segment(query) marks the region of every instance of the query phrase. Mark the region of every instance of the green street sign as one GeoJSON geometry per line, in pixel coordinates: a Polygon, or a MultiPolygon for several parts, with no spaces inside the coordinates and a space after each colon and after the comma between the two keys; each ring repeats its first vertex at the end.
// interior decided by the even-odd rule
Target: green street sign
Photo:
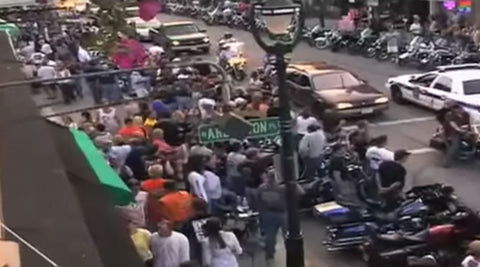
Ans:
{"type": "MultiPolygon", "coordinates": [[[[253,119],[248,121],[252,126],[251,130],[246,138],[254,139],[273,138],[279,136],[280,132],[280,123],[278,117],[269,117],[271,118],[253,119]]],[[[199,142],[203,144],[227,141],[231,139],[231,137],[220,129],[219,125],[214,124],[210,125],[203,125],[199,127],[199,142]]]]}

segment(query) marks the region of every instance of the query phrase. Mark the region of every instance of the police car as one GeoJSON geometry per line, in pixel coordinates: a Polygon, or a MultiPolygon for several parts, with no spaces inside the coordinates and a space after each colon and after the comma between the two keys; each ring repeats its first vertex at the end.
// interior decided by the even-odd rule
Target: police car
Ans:
{"type": "Polygon", "coordinates": [[[404,104],[408,102],[414,103],[434,110],[438,110],[442,108],[446,100],[452,100],[460,104],[471,115],[472,121],[476,123],[480,122],[480,64],[465,64],[463,65],[442,66],[433,71],[421,74],[407,75],[402,75],[388,79],[386,86],[391,92],[392,100],[399,104],[404,104]]]}

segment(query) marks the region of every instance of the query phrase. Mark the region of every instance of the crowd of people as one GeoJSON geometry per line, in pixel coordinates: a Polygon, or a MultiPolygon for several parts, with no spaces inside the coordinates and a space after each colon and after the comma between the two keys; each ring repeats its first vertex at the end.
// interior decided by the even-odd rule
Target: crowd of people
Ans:
{"type": "MultiPolygon", "coordinates": [[[[168,68],[165,63],[178,60],[167,58],[162,47],[152,46],[133,65],[118,58],[95,57],[79,44],[80,35],[74,31],[66,31],[59,35],[48,37],[39,35],[24,39],[19,44],[19,54],[25,58],[33,77],[48,79],[139,66],[159,67],[159,71],[134,72],[126,75],[107,75],[37,84],[35,88],[42,88],[49,99],[57,98],[59,89],[66,105],[84,97],[88,89],[96,104],[104,104],[102,108],[86,110],[79,115],[64,116],[62,122],[65,126],[85,131],[103,154],[106,160],[132,192],[134,201],[127,206],[117,207],[130,233],[133,244],[145,266],[162,267],[239,267],[238,256],[242,254],[243,235],[224,226],[226,215],[239,212],[247,207],[249,211],[259,212],[259,237],[267,260],[274,259],[278,233],[286,229],[286,187],[279,182],[279,173],[273,166],[273,154],[265,154],[255,143],[238,140],[208,144],[199,144],[197,130],[199,125],[237,116],[247,119],[279,116],[280,107],[276,95],[275,72],[267,58],[265,65],[252,73],[246,90],[236,89],[228,102],[224,101],[221,88],[223,84],[221,75],[207,65],[193,61],[189,67],[168,68]],[[127,100],[123,105],[115,105],[120,100],[127,100]]],[[[302,167],[301,178],[307,180],[328,177],[334,181],[338,197],[350,198],[353,190],[346,182],[346,154],[354,154],[356,158],[374,178],[374,190],[389,208],[395,207],[402,194],[407,172],[403,164],[410,154],[407,150],[393,151],[387,147],[388,136],[371,137],[367,121],[360,121],[355,131],[347,135],[343,131],[344,122],[320,120],[305,109],[294,120],[296,145],[302,167]],[[344,137],[344,142],[337,142],[328,156],[325,152],[331,140],[344,137]],[[321,168],[327,156],[330,162],[327,172],[321,168]]],[[[131,43],[131,38],[119,33],[119,43],[131,43]]],[[[448,113],[447,121],[456,121],[456,113],[448,113]]],[[[305,191],[299,186],[298,192],[301,196],[305,191]]],[[[450,122],[446,126],[458,131],[450,122]]]]}

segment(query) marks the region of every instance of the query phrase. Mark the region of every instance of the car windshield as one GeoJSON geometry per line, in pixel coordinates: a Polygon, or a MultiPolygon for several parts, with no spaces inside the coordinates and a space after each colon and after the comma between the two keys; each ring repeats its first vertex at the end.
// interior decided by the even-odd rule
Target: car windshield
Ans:
{"type": "Polygon", "coordinates": [[[347,72],[337,72],[333,73],[320,75],[313,77],[313,82],[316,89],[319,90],[334,89],[351,87],[360,85],[363,83],[353,75],[347,72]]]}
{"type": "Polygon", "coordinates": [[[139,29],[145,29],[149,28],[149,25],[146,23],[141,23],[143,22],[138,23],[138,21],[135,25],[136,28],[139,29]]]}
{"type": "Polygon", "coordinates": [[[185,35],[199,32],[198,28],[196,25],[192,24],[185,24],[181,25],[174,25],[166,27],[165,28],[165,33],[167,36],[170,35],[174,36],[177,35],[185,35]]]}
{"type": "Polygon", "coordinates": [[[473,95],[480,94],[480,79],[478,79],[476,80],[464,81],[463,84],[464,95],[473,95]]]}
{"type": "Polygon", "coordinates": [[[126,9],[125,12],[127,14],[124,14],[128,17],[134,17],[139,16],[139,10],[134,8],[130,8],[132,9],[126,9]]]}

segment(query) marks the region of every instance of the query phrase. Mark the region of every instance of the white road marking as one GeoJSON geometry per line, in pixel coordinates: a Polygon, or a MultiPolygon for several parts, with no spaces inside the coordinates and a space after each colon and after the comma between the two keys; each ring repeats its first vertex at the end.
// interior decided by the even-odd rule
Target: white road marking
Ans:
{"type": "MultiPolygon", "coordinates": [[[[391,126],[403,124],[415,123],[420,122],[430,121],[435,119],[435,117],[431,116],[429,117],[422,117],[409,119],[390,121],[381,122],[377,123],[373,123],[369,124],[370,127],[374,127],[391,126]]],[[[343,127],[344,130],[349,131],[353,131],[358,129],[359,128],[355,125],[349,125],[351,126],[347,126],[343,127]]]]}
{"type": "Polygon", "coordinates": [[[408,150],[408,152],[409,152],[413,155],[418,155],[432,153],[436,153],[439,151],[437,150],[432,148],[426,147],[427,148],[422,148],[418,149],[408,150]]]}
{"type": "Polygon", "coordinates": [[[428,121],[434,120],[435,118],[434,116],[430,116],[428,117],[423,117],[408,119],[392,121],[381,122],[377,123],[371,124],[371,126],[376,127],[384,126],[388,126],[413,123],[428,121]]]}

